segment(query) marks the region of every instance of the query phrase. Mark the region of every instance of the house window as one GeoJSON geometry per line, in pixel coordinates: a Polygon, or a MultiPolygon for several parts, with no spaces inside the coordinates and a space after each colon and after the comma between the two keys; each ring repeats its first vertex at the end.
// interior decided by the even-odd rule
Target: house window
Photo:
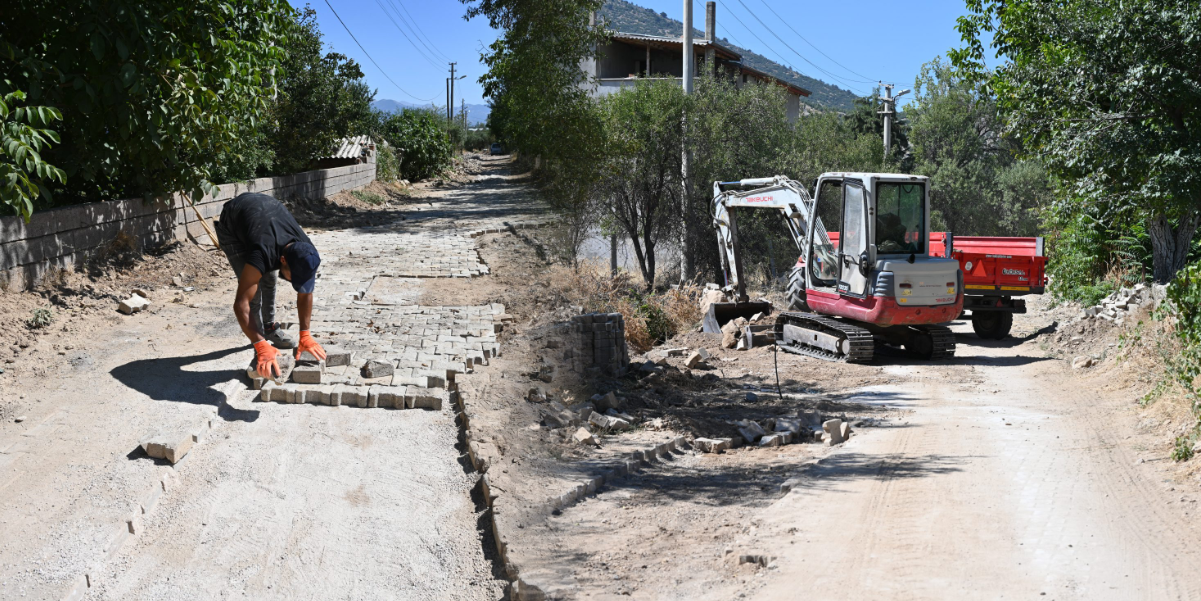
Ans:
{"type": "Polygon", "coordinates": [[[742,79],[742,83],[747,83],[748,81],[748,76],[745,74],[743,74],[742,79]]]}

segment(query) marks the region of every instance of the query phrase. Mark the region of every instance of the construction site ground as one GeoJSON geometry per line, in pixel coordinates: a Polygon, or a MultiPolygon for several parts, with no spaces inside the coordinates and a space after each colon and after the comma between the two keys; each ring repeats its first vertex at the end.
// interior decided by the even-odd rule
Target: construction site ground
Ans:
{"type": "MultiPolygon", "coordinates": [[[[553,229],[528,184],[501,157],[473,157],[458,181],[403,190],[375,185],[376,205],[350,195],[292,207],[324,256],[316,333],[388,338],[384,322],[345,317],[337,308],[384,313],[412,306],[424,316],[469,314],[495,320],[500,353],[455,379],[472,421],[466,430],[451,404],[436,412],[257,402],[243,371],[253,354],[229,311],[235,281],[220,251],[189,243],[143,255],[119,246],[83,273],[64,274],[37,291],[0,294],[0,599],[196,599],[201,598],[502,599],[516,577],[556,599],[635,599],[1186,599],[1201,598],[1195,524],[1201,485],[1190,464],[1171,462],[1172,437],[1193,425],[1186,405],[1138,402],[1161,377],[1154,355],[1129,345],[1131,328],[1070,323],[1075,312],[1037,300],[1006,341],[982,341],[956,321],[957,357],[937,364],[887,352],[868,365],[831,363],[763,349],[723,350],[718,339],[690,331],[659,348],[706,348],[713,356],[690,369],[681,357],[668,358],[661,374],[598,378],[554,361],[570,343],[564,326],[577,311],[557,298],[550,281],[553,229]],[[706,454],[686,443],[560,508],[553,501],[639,452],[683,438],[737,436],[731,420],[799,417],[841,418],[853,424],[849,441],[832,447],[813,442],[706,454]],[[551,402],[570,404],[613,391],[637,424],[625,432],[597,432],[599,446],[579,443],[544,418],[551,402]],[[174,468],[143,453],[138,444],[152,433],[184,429],[198,432],[200,441],[174,468]],[[498,553],[486,494],[516,509],[507,558],[498,553]],[[152,309],[126,317],[115,307],[134,287],[149,290],[152,309]],[[33,329],[27,323],[41,307],[52,310],[53,322],[33,329]],[[1073,370],[1073,357],[1096,356],[1096,366],[1073,370]],[[480,487],[479,458],[485,458],[489,490],[480,487]]],[[[282,287],[279,319],[294,321],[294,294],[282,287]]]]}

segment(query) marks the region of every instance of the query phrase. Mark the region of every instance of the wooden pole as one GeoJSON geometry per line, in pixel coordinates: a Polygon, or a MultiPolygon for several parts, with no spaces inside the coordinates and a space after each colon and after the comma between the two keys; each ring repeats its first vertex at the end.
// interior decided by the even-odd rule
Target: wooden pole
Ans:
{"type": "Polygon", "coordinates": [[[209,225],[207,220],[200,212],[198,208],[186,192],[182,194],[184,197],[192,207],[196,215],[215,247],[219,250],[222,250],[216,235],[209,225]]]}

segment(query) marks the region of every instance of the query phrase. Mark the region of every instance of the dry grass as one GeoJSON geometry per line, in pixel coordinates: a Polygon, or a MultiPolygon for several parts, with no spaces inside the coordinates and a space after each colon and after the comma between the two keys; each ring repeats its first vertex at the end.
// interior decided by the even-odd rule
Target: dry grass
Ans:
{"type": "Polygon", "coordinates": [[[564,266],[552,266],[549,281],[551,290],[563,304],[579,306],[583,312],[617,312],[624,316],[626,342],[638,352],[645,352],[656,344],[680,331],[694,328],[701,318],[698,304],[702,289],[694,285],[687,285],[660,293],[646,293],[641,282],[627,272],[620,272],[615,278],[608,275],[608,268],[592,263],[582,263],[575,268],[564,266]]]}

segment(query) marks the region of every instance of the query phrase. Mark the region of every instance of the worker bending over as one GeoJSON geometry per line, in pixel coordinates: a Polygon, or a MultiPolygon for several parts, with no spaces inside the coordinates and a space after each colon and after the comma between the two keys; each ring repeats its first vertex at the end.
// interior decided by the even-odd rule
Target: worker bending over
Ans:
{"type": "Polygon", "coordinates": [[[320,262],[318,252],[286,207],[276,199],[262,193],[243,193],[224,205],[216,230],[219,243],[238,279],[233,311],[241,329],[254,345],[256,356],[255,367],[261,377],[270,378],[282,375],[277,359],[277,349],[293,346],[275,320],[275,290],[278,276],[290,282],[297,293],[297,308],[300,333],[295,352],[296,359],[306,350],[319,360],[325,359],[325,351],[311,336],[310,328],[316,272],[320,262]]]}

